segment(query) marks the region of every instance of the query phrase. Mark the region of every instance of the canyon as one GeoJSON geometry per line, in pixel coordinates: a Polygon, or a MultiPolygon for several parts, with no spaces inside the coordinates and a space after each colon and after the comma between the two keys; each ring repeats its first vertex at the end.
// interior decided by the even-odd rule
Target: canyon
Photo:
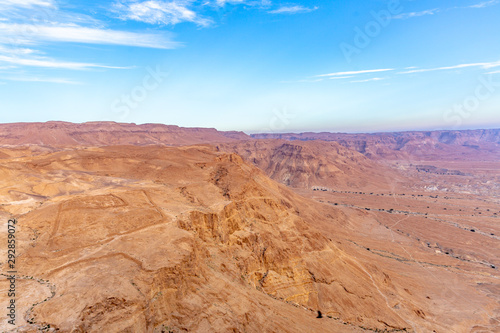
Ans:
{"type": "MultiPolygon", "coordinates": [[[[0,327],[3,332],[500,332],[500,223],[500,129],[483,130],[353,134],[330,133],[252,134],[152,124],[137,125],[108,122],[83,123],[50,122],[0,124],[0,244],[7,244],[7,220],[17,219],[16,278],[16,325],[8,325],[7,311],[0,312],[0,327]]],[[[8,304],[7,245],[0,247],[0,304],[8,304]]]]}

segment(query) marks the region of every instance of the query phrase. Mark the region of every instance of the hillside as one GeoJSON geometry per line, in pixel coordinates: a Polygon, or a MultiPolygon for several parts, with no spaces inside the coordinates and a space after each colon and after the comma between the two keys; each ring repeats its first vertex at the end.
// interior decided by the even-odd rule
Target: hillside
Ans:
{"type": "MultiPolygon", "coordinates": [[[[435,135],[414,137],[397,152],[389,141],[377,141],[379,154],[362,153],[339,142],[314,140],[250,139],[242,133],[202,129],[186,129],[168,126],[101,123],[75,124],[51,123],[28,126],[13,124],[19,144],[0,144],[0,220],[17,219],[17,305],[18,323],[15,328],[6,326],[6,313],[0,313],[0,331],[13,332],[277,332],[500,332],[500,293],[498,269],[500,159],[495,161],[494,140],[474,141],[481,148],[471,148],[458,141],[434,144],[435,135]],[[479,150],[484,159],[461,158],[468,149],[479,150]],[[426,139],[428,146],[411,151],[426,139]],[[91,132],[77,132],[79,126],[91,132]],[[70,144],[77,137],[81,142],[70,144]]],[[[1,279],[0,303],[6,304],[8,281],[1,279]]],[[[7,226],[0,234],[0,243],[7,244],[7,226]]],[[[8,276],[6,261],[1,262],[1,275],[8,276]]],[[[7,259],[7,247],[0,247],[0,256],[7,259]]]]}
{"type": "MultiPolygon", "coordinates": [[[[352,233],[349,228],[363,220],[381,233],[385,228],[373,225],[367,213],[345,211],[304,198],[271,180],[260,170],[246,163],[238,155],[221,153],[207,146],[175,148],[121,146],[54,152],[2,161],[2,217],[15,216],[19,222],[18,277],[20,325],[19,332],[29,332],[42,327],[64,331],[109,332],[146,330],[159,332],[166,327],[175,332],[281,331],[353,332],[366,329],[418,331],[422,328],[444,330],[449,324],[458,329],[485,321],[470,308],[459,304],[453,305],[460,317],[451,312],[443,312],[454,300],[440,295],[446,280],[454,272],[446,267],[435,271],[444,279],[429,286],[422,263],[398,262],[353,245],[364,238],[352,233]],[[325,317],[316,319],[318,309],[325,317]]],[[[479,296],[467,279],[457,283],[464,296],[473,299],[485,309],[495,309],[495,304],[485,296],[479,296]]],[[[412,256],[445,267],[454,265],[452,258],[441,257],[416,248],[412,256]]],[[[483,282],[488,283],[488,275],[484,275],[483,282]]]]}
{"type": "Polygon", "coordinates": [[[216,146],[223,151],[234,152],[241,156],[247,161],[257,166],[273,179],[288,186],[298,188],[327,187],[342,190],[356,189],[373,190],[389,189],[390,185],[395,182],[408,182],[409,180],[390,167],[369,159],[360,153],[345,147],[335,142],[315,141],[254,140],[249,141],[220,144],[216,146]]]}

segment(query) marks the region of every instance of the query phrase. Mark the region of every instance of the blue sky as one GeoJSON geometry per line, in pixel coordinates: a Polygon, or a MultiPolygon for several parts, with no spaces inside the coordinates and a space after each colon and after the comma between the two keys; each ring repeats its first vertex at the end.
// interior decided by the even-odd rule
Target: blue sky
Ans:
{"type": "Polygon", "coordinates": [[[423,0],[317,1],[233,0],[124,0],[102,1],[40,0],[0,0],[0,122],[40,121],[57,120],[77,122],[108,120],[141,123],[149,122],[255,132],[324,131],[360,132],[423,129],[495,128],[500,126],[500,0],[423,0]]]}

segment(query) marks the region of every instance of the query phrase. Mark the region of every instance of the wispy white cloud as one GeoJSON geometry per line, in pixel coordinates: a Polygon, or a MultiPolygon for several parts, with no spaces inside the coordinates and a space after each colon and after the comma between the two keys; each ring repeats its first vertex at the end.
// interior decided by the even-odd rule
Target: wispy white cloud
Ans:
{"type": "Polygon", "coordinates": [[[139,33],[106,29],[91,28],[75,25],[42,25],[14,24],[0,23],[0,43],[3,41],[1,35],[9,36],[10,42],[14,41],[18,44],[35,44],[41,41],[66,42],[71,42],[93,44],[120,45],[143,47],[165,49],[172,49],[180,46],[182,44],[172,41],[166,34],[139,33]]]}
{"type": "Polygon", "coordinates": [[[39,82],[48,83],[65,84],[76,85],[83,84],[80,82],[71,80],[63,78],[58,78],[36,77],[9,77],[7,78],[3,78],[3,79],[11,81],[24,82],[39,82]]]}
{"type": "Polygon", "coordinates": [[[429,15],[433,15],[455,9],[466,8],[483,8],[498,4],[500,0],[485,0],[487,1],[480,2],[476,4],[464,7],[460,6],[448,8],[443,9],[437,8],[427,10],[419,11],[404,13],[394,16],[394,19],[406,19],[423,16],[429,15]]]}
{"type": "Polygon", "coordinates": [[[310,83],[323,81],[325,79],[321,79],[322,78],[318,79],[304,79],[300,80],[286,81],[280,81],[280,83],[310,83]]]}
{"type": "MultiPolygon", "coordinates": [[[[226,5],[241,5],[243,4],[249,7],[255,8],[259,8],[263,9],[268,8],[272,5],[272,1],[270,0],[208,0],[202,5],[209,5],[217,7],[222,7],[226,5]]],[[[194,0],[188,0],[191,1],[196,1],[194,0]]]]}
{"type": "Polygon", "coordinates": [[[344,79],[351,78],[354,76],[336,76],[332,77],[329,77],[329,79],[344,79]]]}
{"type": "Polygon", "coordinates": [[[50,0],[0,0],[0,6],[24,7],[42,6],[45,7],[55,7],[55,5],[54,1],[50,0]]]}
{"type": "Polygon", "coordinates": [[[371,78],[362,80],[357,80],[349,81],[352,83],[361,83],[366,82],[377,81],[384,80],[384,78],[376,77],[375,78],[371,78]]]}
{"type": "Polygon", "coordinates": [[[476,63],[462,64],[451,66],[440,67],[434,68],[421,69],[417,69],[406,71],[400,72],[397,74],[409,74],[425,72],[444,70],[449,70],[466,68],[475,67],[480,67],[485,69],[497,67],[500,67],[500,61],[496,61],[498,62],[488,62],[476,63]]]}
{"type": "Polygon", "coordinates": [[[498,1],[500,0],[490,0],[488,1],[480,2],[480,3],[473,5],[472,5],[467,8],[483,8],[494,5],[500,2],[498,1]]]}
{"type": "Polygon", "coordinates": [[[227,4],[242,4],[246,2],[246,0],[216,0],[216,4],[219,6],[223,6],[227,4]]]}
{"type": "Polygon", "coordinates": [[[268,11],[268,13],[273,14],[290,14],[305,13],[314,11],[318,9],[318,7],[314,7],[310,8],[299,5],[295,5],[293,6],[283,6],[279,8],[274,10],[268,11]]]}
{"type": "Polygon", "coordinates": [[[185,22],[191,22],[201,26],[208,26],[213,20],[199,16],[195,11],[188,8],[192,1],[183,0],[175,1],[166,1],[150,0],[140,2],[134,1],[125,3],[121,2],[115,3],[114,10],[119,14],[119,18],[123,20],[133,20],[152,24],[173,25],[185,22]]]}
{"type": "Polygon", "coordinates": [[[17,55],[23,55],[34,54],[39,53],[39,51],[34,49],[26,48],[6,47],[0,44],[0,54],[17,55]]]}
{"type": "Polygon", "coordinates": [[[434,9],[427,10],[416,12],[403,13],[395,16],[394,15],[394,19],[406,19],[428,15],[433,15],[441,11],[439,8],[436,8],[434,9]]]}
{"type": "MultiPolygon", "coordinates": [[[[359,78],[359,80],[353,80],[348,82],[357,83],[375,81],[385,80],[391,77],[390,75],[385,77],[375,77],[363,79],[361,78],[367,74],[386,72],[399,71],[393,74],[410,74],[445,70],[449,70],[469,68],[473,68],[488,69],[500,67],[500,61],[496,61],[492,62],[483,62],[463,64],[433,68],[420,68],[413,66],[409,66],[402,69],[394,69],[390,68],[384,69],[377,69],[354,71],[348,71],[317,75],[313,76],[313,78],[328,79],[340,79],[359,78]]],[[[492,71],[484,74],[499,74],[500,71],[492,71]]],[[[317,82],[317,80],[304,80],[301,82],[317,82]]]]}
{"type": "Polygon", "coordinates": [[[81,70],[93,68],[123,69],[128,69],[131,67],[118,67],[95,64],[89,63],[69,62],[61,61],[45,58],[25,58],[9,56],[0,55],[0,63],[5,63],[22,66],[34,67],[51,68],[62,69],[81,70]]]}
{"type": "Polygon", "coordinates": [[[343,76],[357,75],[361,74],[374,73],[381,72],[392,71],[395,69],[374,69],[370,70],[353,71],[339,72],[326,74],[316,75],[316,77],[324,77],[343,76]]]}
{"type": "Polygon", "coordinates": [[[324,81],[328,79],[333,80],[338,80],[352,78],[355,76],[338,76],[328,77],[324,77],[314,76],[320,78],[312,79],[306,79],[291,81],[281,81],[281,83],[294,83],[313,82],[319,82],[324,81]]]}
{"type": "MultiPolygon", "coordinates": [[[[108,60],[101,64],[99,60],[89,60],[76,57],[60,59],[48,48],[44,48],[41,52],[41,47],[48,45],[72,43],[164,49],[175,49],[184,44],[174,41],[173,33],[165,32],[133,31],[109,29],[106,22],[91,16],[74,11],[66,2],[55,0],[0,0],[0,69],[3,81],[44,82],[60,84],[80,84],[70,78],[61,78],[40,74],[53,70],[129,69],[134,67],[117,66],[108,60]]],[[[181,14],[187,19],[192,18],[191,14],[180,8],[181,14]]]]}
{"type": "MultiPolygon", "coordinates": [[[[13,73],[30,74],[24,68],[62,69],[69,70],[86,70],[99,68],[114,69],[125,69],[133,67],[122,67],[73,59],[62,60],[47,56],[38,49],[43,45],[59,43],[72,43],[127,46],[162,49],[174,49],[183,45],[173,40],[173,34],[166,32],[157,33],[145,32],[138,32],[108,29],[105,23],[87,15],[59,9],[55,0],[0,0],[0,54],[0,69],[13,78],[18,77],[13,73]]],[[[76,82],[66,79],[46,79],[36,75],[31,77],[25,77],[23,81],[44,82],[74,84],[76,82]]]]}

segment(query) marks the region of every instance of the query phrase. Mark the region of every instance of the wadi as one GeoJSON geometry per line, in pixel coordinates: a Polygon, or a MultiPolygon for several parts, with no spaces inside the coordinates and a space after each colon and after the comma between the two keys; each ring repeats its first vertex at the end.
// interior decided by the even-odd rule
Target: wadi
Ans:
{"type": "Polygon", "coordinates": [[[356,134],[328,133],[272,133],[252,134],[152,124],[139,125],[110,122],[73,123],[51,122],[0,124],[0,270],[0,332],[484,332],[500,332],[500,129],[356,134]],[[15,221],[15,274],[9,264],[9,220],[15,221]],[[15,278],[15,323],[9,323],[9,292],[12,274],[15,278]]]}

